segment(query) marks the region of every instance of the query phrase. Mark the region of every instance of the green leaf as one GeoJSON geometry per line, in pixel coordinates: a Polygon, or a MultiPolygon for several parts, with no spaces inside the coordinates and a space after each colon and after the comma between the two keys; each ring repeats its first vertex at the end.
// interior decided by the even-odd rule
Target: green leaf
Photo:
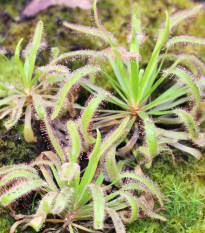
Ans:
{"type": "MultiPolygon", "coordinates": [[[[78,189],[77,191],[76,200],[79,204],[77,205],[81,205],[81,202],[80,202],[88,186],[91,182],[95,174],[99,159],[100,159],[101,155],[99,152],[99,151],[101,144],[101,135],[99,130],[97,130],[97,137],[96,141],[95,146],[89,158],[89,160],[88,165],[82,178],[78,189]]],[[[83,203],[83,200],[82,201],[83,203]]]]}
{"type": "MultiPolygon", "coordinates": [[[[114,147],[112,147],[108,152],[106,155],[105,159],[105,163],[108,174],[111,180],[112,181],[116,180],[119,177],[120,173],[117,166],[116,161],[115,155],[116,153],[116,148],[114,147]]],[[[117,185],[115,186],[120,186],[122,185],[122,181],[120,180],[118,180],[115,184],[117,185]]]]}
{"type": "Polygon", "coordinates": [[[126,200],[131,208],[131,213],[130,217],[125,217],[122,212],[120,216],[121,216],[121,217],[124,222],[130,223],[134,221],[138,218],[139,210],[139,209],[136,198],[134,198],[131,194],[127,192],[119,191],[118,193],[126,200]]]}
{"type": "Polygon", "coordinates": [[[146,141],[149,151],[151,157],[155,157],[156,156],[158,152],[157,151],[157,140],[155,126],[151,119],[148,116],[145,112],[137,112],[141,119],[142,118],[144,122],[144,127],[145,131],[146,141]]]}
{"type": "Polygon", "coordinates": [[[22,114],[24,104],[26,100],[25,96],[24,98],[20,99],[18,99],[16,104],[11,110],[11,116],[9,120],[4,123],[6,124],[4,124],[7,130],[8,130],[16,124],[20,118],[22,114]]]}
{"type": "Polygon", "coordinates": [[[66,208],[69,204],[70,201],[72,201],[72,197],[74,193],[74,189],[69,187],[64,187],[66,188],[61,189],[59,193],[55,199],[54,201],[54,205],[53,202],[51,208],[51,213],[54,214],[61,214],[66,208]]]}
{"type": "Polygon", "coordinates": [[[45,221],[47,214],[44,212],[42,212],[42,213],[37,216],[36,216],[30,221],[29,225],[37,232],[41,229],[45,221]]]}
{"type": "MultiPolygon", "coordinates": [[[[41,44],[42,39],[43,35],[43,22],[41,21],[39,21],[35,29],[34,35],[31,44],[29,48],[28,46],[28,50],[30,50],[26,52],[25,65],[28,64],[28,69],[25,73],[26,73],[27,82],[30,84],[32,77],[33,72],[35,63],[38,50],[41,44]]],[[[26,67],[27,69],[27,66],[25,66],[26,67]]]]}
{"type": "Polygon", "coordinates": [[[100,151],[101,156],[102,155],[112,146],[116,146],[120,144],[120,143],[127,134],[130,131],[128,130],[132,127],[129,125],[132,125],[134,119],[130,119],[130,117],[125,117],[127,118],[124,118],[117,128],[115,130],[109,134],[107,136],[102,143],[100,151]],[[130,124],[131,122],[132,124],[130,124]]]}
{"type": "Polygon", "coordinates": [[[46,73],[51,72],[68,73],[71,71],[65,66],[61,65],[50,66],[52,65],[46,65],[48,66],[43,66],[39,67],[36,71],[38,73],[42,73],[42,72],[46,73]]]}
{"type": "Polygon", "coordinates": [[[193,118],[190,113],[187,112],[181,109],[176,109],[172,112],[174,113],[178,116],[185,125],[189,132],[193,141],[197,141],[197,140],[199,137],[199,129],[197,127],[196,123],[195,123],[193,118]]]}
{"type": "Polygon", "coordinates": [[[62,107],[64,100],[65,99],[67,94],[74,84],[81,78],[91,73],[95,73],[99,71],[100,70],[99,67],[91,66],[86,66],[77,70],[72,73],[70,78],[67,81],[61,90],[60,89],[58,100],[54,111],[51,117],[51,119],[53,119],[57,117],[59,113],[59,112],[62,107]]]}
{"type": "Polygon", "coordinates": [[[168,38],[169,32],[169,16],[167,12],[166,13],[166,23],[164,28],[160,31],[156,45],[153,52],[146,69],[144,73],[144,75],[140,84],[139,95],[138,95],[142,100],[143,96],[147,90],[146,90],[152,80],[153,83],[152,77],[155,77],[155,75],[153,75],[155,72],[158,61],[158,59],[160,51],[164,45],[168,38]]]}
{"type": "Polygon", "coordinates": [[[76,123],[73,121],[68,121],[67,123],[67,127],[70,139],[71,139],[71,143],[72,153],[70,157],[69,158],[70,162],[72,163],[76,163],[81,150],[81,140],[76,123]]]}
{"type": "Polygon", "coordinates": [[[44,118],[44,119],[47,132],[52,144],[52,145],[61,159],[62,163],[66,162],[65,161],[65,156],[64,152],[55,136],[55,135],[51,126],[47,117],[46,115],[44,118]]]}
{"type": "Polygon", "coordinates": [[[108,32],[109,36],[109,38],[105,33],[98,29],[93,27],[87,26],[77,25],[64,21],[62,22],[63,26],[72,30],[74,30],[81,33],[85,33],[86,35],[90,35],[96,38],[97,37],[109,43],[110,43],[110,38],[115,44],[116,42],[116,40],[112,34],[108,32]]]}
{"type": "Polygon", "coordinates": [[[101,59],[102,55],[104,55],[104,53],[92,50],[80,50],[76,51],[72,51],[67,53],[62,54],[53,60],[51,61],[49,65],[54,66],[52,65],[59,64],[57,63],[64,61],[62,60],[66,60],[66,61],[70,59],[79,59],[79,57],[83,57],[82,58],[86,57],[90,58],[88,57],[96,57],[100,59],[101,59]]]}
{"type": "Polygon", "coordinates": [[[13,180],[20,178],[24,178],[29,180],[30,179],[39,179],[39,177],[37,176],[38,175],[29,171],[23,170],[25,171],[21,170],[17,172],[16,171],[8,173],[8,174],[2,177],[0,183],[0,187],[1,187],[7,183],[13,180]]]}
{"type": "Polygon", "coordinates": [[[64,163],[61,167],[59,174],[60,180],[63,182],[67,182],[68,185],[77,177],[80,175],[80,166],[76,163],[64,163]]]}
{"type": "Polygon", "coordinates": [[[145,199],[143,198],[139,198],[138,200],[139,206],[149,217],[158,219],[163,221],[167,221],[167,219],[163,216],[154,212],[151,210],[149,205],[145,199]]]}
{"type": "MultiPolygon", "coordinates": [[[[150,193],[154,194],[158,199],[161,206],[163,206],[163,202],[160,192],[156,186],[155,188],[155,185],[147,178],[141,176],[135,173],[129,173],[127,172],[122,174],[117,178],[120,179],[127,178],[131,178],[137,180],[143,184],[143,185],[147,186],[150,191],[150,193]]],[[[116,183],[116,181],[113,182],[113,183],[108,186],[106,187],[108,187],[116,183]]]]}
{"type": "Polygon", "coordinates": [[[203,156],[201,152],[198,150],[194,148],[189,147],[179,143],[169,143],[170,145],[178,149],[188,153],[195,157],[197,160],[200,160],[202,157],[203,156]]]}
{"type": "Polygon", "coordinates": [[[24,129],[24,137],[26,141],[30,143],[35,142],[37,142],[37,138],[35,137],[32,129],[31,122],[32,109],[31,105],[28,105],[26,108],[25,116],[24,129]]]}
{"type": "Polygon", "coordinates": [[[116,233],[126,233],[125,227],[124,227],[123,223],[118,214],[115,210],[112,209],[107,207],[106,210],[108,214],[109,214],[111,218],[113,223],[114,223],[114,228],[115,226],[116,233]]]}
{"type": "Polygon", "coordinates": [[[173,74],[177,76],[187,84],[190,89],[193,93],[196,101],[196,103],[192,110],[192,113],[194,113],[199,106],[200,100],[200,93],[199,89],[196,84],[194,80],[192,80],[193,78],[191,74],[186,70],[178,67],[175,68],[170,70],[168,68],[168,73],[171,74],[173,74]]]}
{"type": "Polygon", "coordinates": [[[82,117],[82,132],[85,140],[89,143],[93,143],[95,142],[95,138],[92,137],[89,133],[89,127],[91,123],[92,119],[92,118],[98,107],[101,102],[105,99],[106,95],[106,93],[99,93],[93,97],[89,102],[87,106],[83,112],[82,117]]]}
{"type": "Polygon", "coordinates": [[[0,100],[0,106],[5,105],[12,101],[12,100],[16,100],[19,96],[17,95],[14,95],[7,97],[0,100]]]}
{"type": "Polygon", "coordinates": [[[183,36],[178,36],[174,37],[168,41],[167,42],[165,45],[166,49],[167,48],[176,44],[181,43],[184,45],[187,44],[205,45],[205,39],[196,37],[194,36],[187,36],[181,35],[183,36]]]}
{"type": "Polygon", "coordinates": [[[202,4],[198,4],[194,6],[193,7],[183,11],[181,11],[175,14],[171,17],[170,18],[170,30],[178,24],[184,20],[190,18],[190,17],[194,17],[203,7],[203,5],[202,4]]]}
{"type": "Polygon", "coordinates": [[[18,165],[11,165],[5,166],[0,168],[0,176],[4,175],[4,174],[12,172],[17,171],[17,172],[23,170],[27,170],[32,173],[35,174],[36,174],[36,170],[33,168],[29,166],[22,164],[18,165]]]}
{"type": "Polygon", "coordinates": [[[21,81],[23,86],[25,87],[27,86],[27,82],[26,77],[23,66],[20,59],[20,47],[23,40],[23,38],[21,38],[21,39],[18,43],[15,50],[15,58],[19,71],[21,75],[22,80],[21,81]]]}
{"type": "Polygon", "coordinates": [[[103,191],[100,187],[93,184],[90,184],[89,187],[91,191],[93,200],[94,212],[94,229],[103,229],[103,225],[105,214],[105,201],[103,191]]]}
{"type": "Polygon", "coordinates": [[[39,120],[43,120],[45,118],[46,114],[45,108],[43,104],[43,100],[41,96],[38,94],[34,94],[32,95],[33,103],[34,106],[39,120]]]}
{"type": "Polygon", "coordinates": [[[44,181],[40,180],[30,180],[26,182],[23,182],[17,186],[15,186],[5,192],[0,198],[0,200],[3,206],[6,206],[17,200],[17,199],[30,192],[31,191],[46,185],[46,183],[44,181]]]}

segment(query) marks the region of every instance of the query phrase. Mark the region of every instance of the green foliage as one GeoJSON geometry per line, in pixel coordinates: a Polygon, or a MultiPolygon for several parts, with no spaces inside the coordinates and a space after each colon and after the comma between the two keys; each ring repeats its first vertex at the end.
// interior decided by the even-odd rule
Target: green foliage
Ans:
{"type": "MultiPolygon", "coordinates": [[[[200,66],[204,66],[200,60],[194,58],[188,54],[183,54],[183,57],[177,57],[169,68],[162,70],[163,64],[169,61],[170,56],[168,51],[172,45],[183,41],[187,43],[204,45],[204,39],[186,36],[169,38],[169,35],[174,32],[175,27],[183,21],[191,17],[192,18],[202,9],[202,5],[197,5],[187,10],[177,13],[170,17],[166,11],[166,19],[165,23],[161,25],[157,36],[157,40],[149,61],[145,69],[140,68],[140,62],[141,57],[139,53],[141,47],[144,42],[144,36],[142,32],[139,9],[136,3],[133,7],[131,30],[128,39],[129,49],[120,47],[118,42],[112,34],[105,29],[101,22],[98,10],[96,5],[98,1],[94,1],[94,15],[97,28],[77,25],[66,22],[62,22],[64,26],[72,30],[94,36],[97,31],[100,38],[111,46],[103,51],[78,51],[78,55],[84,55],[91,56],[101,64],[102,68],[102,73],[108,80],[115,91],[115,95],[108,95],[108,101],[123,110],[121,111],[102,110],[107,113],[106,117],[100,117],[96,127],[106,127],[115,122],[127,116],[131,116],[136,117],[136,122],[141,129],[139,122],[141,119],[144,125],[145,139],[138,151],[144,155],[146,159],[146,166],[150,167],[153,159],[157,154],[168,149],[167,144],[189,153],[197,159],[201,159],[201,153],[197,150],[181,144],[182,134],[188,140],[192,140],[196,144],[200,146],[204,146],[203,136],[198,130],[193,120],[200,103],[200,87],[199,83],[203,81],[203,70],[200,66]],[[164,130],[162,125],[156,127],[154,123],[164,123],[172,125],[179,121],[187,126],[188,132],[183,132],[180,127],[175,133],[170,130],[164,130]],[[158,94],[159,89],[171,75],[177,77],[173,85],[158,94]],[[193,74],[185,68],[186,64],[184,60],[192,64],[192,70],[197,70],[197,75],[193,74]],[[192,109],[188,112],[179,109],[182,105],[187,103],[192,104],[192,109]],[[107,60],[112,68],[115,78],[107,71],[105,60],[107,60]],[[166,49],[165,53],[160,55],[163,48],[166,49]],[[174,118],[172,114],[176,114],[180,118],[174,118]],[[185,67],[182,67],[178,65],[182,62],[185,67]],[[197,77],[201,81],[196,81],[197,77]],[[154,117],[153,121],[149,117],[154,117]]],[[[83,82],[83,86],[91,92],[96,91],[101,93],[102,89],[88,82],[83,82]]],[[[71,52],[61,56],[56,63],[63,59],[75,56],[71,52]]]]}
{"type": "MultiPolygon", "coordinates": [[[[38,207],[35,215],[31,216],[22,215],[12,228],[11,233],[20,223],[26,223],[25,227],[30,226],[37,231],[41,229],[45,221],[50,222],[54,224],[59,223],[63,224],[62,229],[66,229],[72,233],[76,228],[88,231],[90,230],[75,223],[75,222],[93,220],[94,224],[94,229],[101,229],[106,228],[104,221],[110,216],[114,223],[115,228],[117,232],[121,233],[125,232],[123,222],[128,223],[132,222],[138,219],[139,215],[139,208],[150,217],[166,221],[166,218],[157,213],[150,207],[148,202],[144,195],[147,194],[156,197],[162,207],[163,201],[160,192],[152,182],[142,174],[126,172],[121,174],[113,179],[112,175],[109,177],[114,181],[108,185],[103,185],[104,179],[104,175],[102,170],[97,178],[99,168],[98,164],[102,157],[107,155],[108,151],[116,152],[112,148],[117,146],[123,140],[122,135],[126,136],[128,130],[130,119],[126,117],[114,131],[109,134],[105,139],[101,140],[101,135],[98,129],[94,147],[91,152],[82,144],[84,138],[81,139],[76,123],[71,121],[68,122],[68,133],[70,133],[72,128],[75,133],[71,138],[71,142],[67,149],[68,154],[55,138],[54,132],[51,128],[49,121],[45,115],[44,120],[48,135],[57,154],[50,151],[44,152],[33,162],[27,165],[23,164],[5,166],[0,169],[1,183],[0,181],[1,193],[0,201],[3,206],[9,206],[23,196],[27,196],[32,191],[38,190],[41,197],[40,203],[38,207]],[[88,164],[84,172],[80,171],[80,166],[76,163],[79,157],[82,152],[87,154],[89,159],[88,164]],[[56,214],[61,217],[59,220],[48,217],[56,214]],[[37,170],[40,169],[41,175],[37,170]],[[139,191],[137,195],[134,192],[139,191]],[[114,188],[115,182],[117,186],[114,188]]],[[[54,228],[58,229],[58,224],[54,228]]],[[[87,108],[90,108],[89,103],[87,108]]]]}
{"type": "MultiPolygon", "coordinates": [[[[15,59],[18,69],[19,74],[16,78],[17,82],[8,83],[2,82],[0,86],[0,94],[4,98],[0,100],[0,120],[10,115],[10,119],[5,122],[5,126],[7,130],[11,129],[19,120],[24,112],[25,114],[24,137],[27,142],[36,142],[31,125],[32,113],[33,115],[32,107],[34,107],[38,113],[39,107],[33,99],[36,94],[40,94],[42,98],[45,102],[47,106],[52,105],[55,98],[56,97],[48,95],[51,88],[47,87],[45,78],[48,72],[49,71],[57,72],[54,67],[53,70],[44,71],[44,68],[35,69],[35,64],[37,55],[40,50],[45,47],[45,43],[43,39],[43,23],[40,21],[37,25],[30,43],[28,44],[26,48],[23,52],[25,61],[24,65],[20,59],[20,47],[23,39],[20,40],[16,48],[15,53],[15,59]],[[24,110],[25,106],[26,108],[25,113],[24,110]]],[[[9,61],[5,58],[6,62],[9,61]]]]}

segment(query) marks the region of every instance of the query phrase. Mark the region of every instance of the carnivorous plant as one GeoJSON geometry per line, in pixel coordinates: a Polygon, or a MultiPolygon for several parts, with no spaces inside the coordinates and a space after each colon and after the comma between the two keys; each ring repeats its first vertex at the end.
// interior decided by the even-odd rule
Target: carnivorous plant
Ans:
{"type": "MultiPolygon", "coordinates": [[[[14,217],[19,220],[11,227],[10,233],[15,232],[16,227],[21,223],[25,223],[22,230],[29,226],[33,227],[36,231],[40,230],[45,222],[54,223],[54,227],[47,229],[43,232],[60,232],[67,230],[72,233],[79,229],[90,232],[100,232],[88,229],[87,227],[93,225],[94,230],[102,230],[108,227],[114,227],[117,233],[126,233],[125,228],[123,223],[129,223],[134,221],[144,213],[147,216],[165,221],[167,219],[152,209],[149,203],[150,198],[155,197],[163,207],[163,201],[160,192],[152,182],[146,177],[138,172],[129,172],[127,171],[121,172],[121,166],[115,162],[115,156],[116,146],[123,140],[122,135],[127,136],[130,121],[129,116],[122,120],[118,127],[109,134],[105,139],[101,140],[101,133],[97,128],[97,136],[95,137],[87,130],[86,134],[94,141],[94,146],[92,150],[87,150],[84,145],[85,139],[81,133],[84,131],[82,124],[83,119],[79,119],[75,122],[71,120],[67,122],[67,127],[69,138],[69,146],[65,148],[61,145],[55,137],[55,133],[51,127],[45,109],[41,105],[41,110],[37,114],[44,114],[45,129],[56,153],[50,151],[44,152],[33,162],[28,165],[24,164],[5,166],[0,169],[0,201],[3,206],[9,206],[12,210],[12,203],[18,201],[18,199],[27,195],[32,191],[38,192],[41,198],[39,205],[34,215],[17,215],[13,213],[14,217]],[[109,185],[103,184],[104,180],[104,173],[99,167],[103,157],[105,157],[107,170],[111,181],[109,185]],[[88,160],[88,164],[83,172],[78,162],[82,153],[86,153],[88,160]],[[111,218],[113,224],[109,224],[108,218],[111,218]],[[79,226],[78,222],[82,223],[79,226]]],[[[87,118],[88,122],[87,125],[90,125],[89,116],[92,111],[91,107],[88,103],[87,110],[85,109],[82,117],[87,118]]],[[[95,103],[96,110],[98,99],[95,95],[90,101],[90,103],[95,103]]]]}
{"type": "MultiPolygon", "coordinates": [[[[5,80],[0,81],[0,97],[3,97],[0,100],[0,120],[8,116],[11,117],[5,123],[6,130],[8,130],[16,124],[23,114],[25,114],[24,129],[24,137],[27,142],[36,142],[30,121],[35,114],[35,112],[39,111],[40,105],[38,95],[40,95],[45,106],[51,108],[54,106],[54,102],[58,99],[57,92],[60,87],[52,85],[57,82],[69,82],[69,88],[67,85],[67,92],[73,85],[79,77],[86,75],[90,72],[95,72],[100,69],[97,67],[89,66],[84,69],[77,70],[71,74],[70,70],[65,66],[58,65],[53,66],[49,65],[37,67],[35,66],[37,55],[46,45],[44,38],[44,31],[43,33],[44,26],[42,21],[39,21],[30,42],[23,51],[23,55],[25,62],[23,63],[20,58],[20,47],[23,39],[20,40],[15,51],[15,61],[19,71],[19,75],[15,77],[17,82],[5,84],[5,80]]],[[[58,48],[52,48],[52,57],[53,59],[57,57],[59,53],[58,48]]],[[[2,57],[7,60],[5,66],[9,61],[6,57],[2,57]]]]}
{"type": "MultiPolygon", "coordinates": [[[[120,110],[113,109],[106,110],[102,110],[102,115],[95,119],[94,128],[106,127],[111,125],[115,125],[118,121],[129,116],[135,117],[132,129],[133,136],[125,141],[129,142],[121,151],[124,155],[132,149],[136,157],[139,152],[145,156],[146,160],[146,166],[150,167],[154,157],[163,152],[172,153],[170,146],[189,153],[199,160],[202,155],[199,150],[183,144],[182,141],[190,141],[199,146],[204,146],[204,137],[200,132],[194,119],[201,100],[201,94],[200,85],[204,82],[205,66],[196,56],[189,54],[176,54],[169,52],[170,48],[178,44],[198,45],[205,45],[205,39],[184,35],[169,38],[175,27],[184,20],[194,17],[202,9],[202,5],[197,5],[187,10],[179,12],[170,17],[166,11],[166,22],[161,25],[157,36],[157,40],[149,61],[145,68],[140,68],[140,49],[146,37],[143,32],[140,19],[140,12],[136,3],[133,7],[131,29],[128,39],[129,49],[121,47],[114,35],[106,30],[103,26],[101,22],[97,6],[97,0],[94,0],[94,17],[97,28],[72,24],[64,21],[63,25],[65,28],[96,37],[106,42],[110,46],[100,51],[87,50],[70,52],[61,55],[49,64],[55,65],[65,59],[73,59],[85,56],[96,62],[97,61],[101,66],[103,77],[107,78],[116,93],[108,96],[108,101],[117,106],[120,110]],[[169,125],[181,125],[185,125],[186,131],[182,127],[178,127],[174,130],[169,130],[169,125]],[[170,62],[172,60],[172,65],[165,69],[161,69],[170,62]],[[107,69],[107,63],[111,66],[113,73],[107,69]],[[135,146],[137,141],[141,141],[140,146],[135,146]]],[[[102,88],[95,85],[88,81],[82,80],[80,84],[91,92],[103,92],[102,88]]],[[[51,119],[53,119],[58,115],[59,109],[57,105],[51,119]]],[[[59,105],[63,100],[59,98],[59,105]]]]}

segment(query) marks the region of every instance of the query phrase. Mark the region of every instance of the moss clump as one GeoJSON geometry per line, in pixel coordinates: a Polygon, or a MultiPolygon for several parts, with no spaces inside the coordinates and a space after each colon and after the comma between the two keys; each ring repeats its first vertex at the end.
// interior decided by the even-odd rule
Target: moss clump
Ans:
{"type": "Polygon", "coordinates": [[[204,172],[205,159],[198,162],[193,159],[194,158],[189,157],[187,162],[184,160],[176,159],[176,166],[174,166],[171,156],[166,155],[161,157],[157,157],[152,167],[148,170],[144,169],[145,174],[147,174],[158,186],[161,192],[165,194],[165,205],[166,211],[162,214],[167,217],[168,221],[164,223],[165,222],[158,222],[148,218],[144,219],[140,219],[135,223],[127,226],[127,231],[128,233],[163,232],[175,233],[182,232],[195,232],[197,233],[204,232],[205,228],[204,215],[205,217],[205,204],[204,200],[205,190],[205,182],[202,183],[201,178],[202,173],[204,178],[204,172]],[[199,185],[201,190],[199,193],[199,185]]]}

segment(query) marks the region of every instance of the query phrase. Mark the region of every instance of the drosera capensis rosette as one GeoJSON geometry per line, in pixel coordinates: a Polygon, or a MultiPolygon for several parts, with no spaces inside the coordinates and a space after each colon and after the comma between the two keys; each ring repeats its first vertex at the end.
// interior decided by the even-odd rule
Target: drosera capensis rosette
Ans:
{"type": "MultiPolygon", "coordinates": [[[[65,59],[70,59],[80,55],[92,57],[94,61],[101,65],[101,73],[110,83],[115,91],[115,93],[108,96],[107,101],[121,108],[120,110],[105,109],[101,110],[101,115],[94,119],[93,128],[108,128],[127,116],[132,116],[136,119],[131,128],[133,136],[129,135],[126,140],[129,145],[124,151],[129,152],[132,148],[132,152],[138,160],[142,159],[137,155],[142,154],[145,158],[145,166],[150,167],[154,157],[161,153],[168,153],[173,154],[171,148],[174,147],[190,154],[199,160],[202,156],[200,151],[194,147],[204,145],[203,135],[199,130],[195,121],[196,113],[201,102],[201,93],[204,81],[204,65],[201,60],[191,54],[179,54],[169,53],[170,47],[185,42],[190,45],[205,46],[204,38],[199,38],[191,36],[179,36],[169,39],[176,26],[185,20],[195,17],[203,7],[201,4],[196,4],[191,8],[177,13],[170,17],[165,11],[166,21],[161,25],[157,36],[157,40],[149,61],[145,69],[140,67],[140,50],[143,45],[144,34],[140,19],[140,11],[137,4],[133,5],[130,36],[128,38],[129,49],[121,47],[115,37],[105,29],[101,22],[96,0],[93,3],[95,22],[98,28],[77,25],[64,21],[62,23],[65,28],[88,35],[98,37],[109,45],[109,47],[100,51],[87,50],[83,51],[70,52],[63,54],[53,61],[53,64],[57,64],[65,59]],[[175,77],[165,89],[160,88],[171,77],[175,77]],[[194,143],[193,147],[182,144],[184,140],[194,143]],[[178,128],[174,130],[168,130],[166,126],[178,125],[178,128]],[[142,146],[136,146],[137,140],[142,140],[142,146]],[[166,67],[166,61],[172,62],[171,67],[166,67]],[[112,74],[107,68],[108,63],[112,69],[112,74]],[[180,126],[185,124],[185,130],[180,126]],[[181,106],[189,106],[185,108],[181,106]]],[[[81,80],[81,85],[92,93],[104,90],[87,80],[81,80]]]]}

